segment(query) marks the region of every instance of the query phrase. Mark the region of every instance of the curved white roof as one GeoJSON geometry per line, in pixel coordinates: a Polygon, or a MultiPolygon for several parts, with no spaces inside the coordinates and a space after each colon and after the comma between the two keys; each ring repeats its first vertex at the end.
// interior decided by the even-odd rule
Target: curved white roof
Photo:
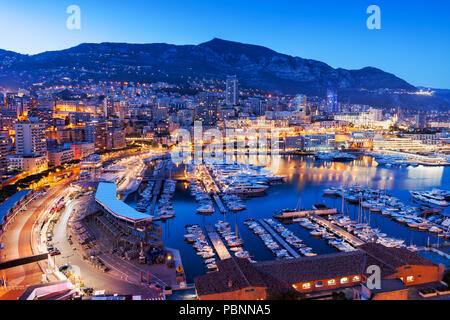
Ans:
{"type": "Polygon", "coordinates": [[[119,219],[134,223],[139,221],[146,220],[151,220],[153,216],[139,212],[122,201],[117,198],[117,187],[115,183],[109,183],[101,182],[98,186],[95,198],[97,203],[98,203],[107,211],[112,215],[119,219]]]}

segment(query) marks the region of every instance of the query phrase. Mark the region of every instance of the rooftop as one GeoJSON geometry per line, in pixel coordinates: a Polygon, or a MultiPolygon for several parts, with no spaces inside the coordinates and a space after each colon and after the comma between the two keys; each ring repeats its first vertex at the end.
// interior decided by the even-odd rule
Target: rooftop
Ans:
{"type": "Polygon", "coordinates": [[[437,266],[438,265],[429,260],[419,255],[404,248],[392,248],[383,246],[378,244],[371,243],[367,243],[358,247],[359,249],[364,251],[370,256],[382,262],[386,265],[394,269],[407,265],[437,266]]]}
{"type": "Polygon", "coordinates": [[[0,221],[3,221],[4,217],[8,214],[9,210],[15,206],[17,202],[19,202],[24,196],[29,194],[32,190],[26,189],[25,190],[21,190],[16,193],[6,200],[0,204],[0,221]]]}
{"type": "Polygon", "coordinates": [[[139,212],[122,201],[117,198],[117,187],[115,183],[109,183],[101,182],[98,186],[97,191],[95,196],[96,202],[100,204],[104,209],[117,218],[125,221],[134,223],[145,220],[151,220],[153,216],[139,212]]]}
{"type": "Polygon", "coordinates": [[[290,285],[269,275],[261,274],[247,259],[232,258],[222,260],[218,260],[217,265],[219,271],[206,274],[195,278],[196,288],[198,295],[204,295],[227,292],[230,292],[246,288],[253,287],[269,288],[275,291],[292,291],[293,289],[290,285]]]}
{"type": "MultiPolygon", "coordinates": [[[[292,289],[291,284],[330,279],[346,276],[361,275],[366,275],[367,266],[376,265],[380,267],[382,277],[386,278],[396,274],[399,267],[410,265],[437,266],[436,264],[416,254],[405,249],[389,248],[379,244],[370,243],[360,246],[358,251],[345,252],[309,257],[305,257],[281,261],[277,260],[251,264],[247,260],[234,258],[221,260],[217,263],[218,271],[195,278],[197,293],[201,295],[234,291],[250,287],[262,287],[285,291],[292,289]]],[[[391,288],[401,288],[396,281],[387,282],[391,288]]]]}
{"type": "Polygon", "coordinates": [[[281,261],[277,260],[257,263],[256,268],[265,274],[269,274],[290,284],[314,281],[324,279],[329,279],[342,276],[346,276],[362,274],[366,260],[366,255],[360,251],[353,251],[355,252],[330,254],[313,257],[305,257],[281,261]]]}

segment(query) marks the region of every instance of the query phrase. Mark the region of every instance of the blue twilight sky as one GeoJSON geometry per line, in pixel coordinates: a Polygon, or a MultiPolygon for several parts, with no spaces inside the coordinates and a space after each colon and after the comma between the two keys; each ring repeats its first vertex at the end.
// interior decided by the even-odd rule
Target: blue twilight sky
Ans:
{"type": "Polygon", "coordinates": [[[395,74],[416,86],[422,85],[437,88],[450,88],[450,1],[446,0],[318,0],[314,1],[294,0],[153,0],[2,0],[0,4],[0,48],[30,54],[67,48],[83,42],[119,42],[142,43],[163,42],[177,44],[199,44],[215,37],[266,46],[282,53],[323,61],[336,68],[358,69],[367,66],[374,66],[395,74]],[[381,30],[369,30],[366,26],[367,6],[377,4],[381,9],[381,30]],[[67,7],[74,4],[81,8],[81,30],[70,30],[66,29],[67,7]]]}

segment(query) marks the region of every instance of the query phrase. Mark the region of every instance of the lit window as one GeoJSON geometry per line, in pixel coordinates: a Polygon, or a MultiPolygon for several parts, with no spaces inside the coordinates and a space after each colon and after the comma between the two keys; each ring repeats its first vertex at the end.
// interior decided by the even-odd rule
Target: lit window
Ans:
{"type": "Polygon", "coordinates": [[[341,284],[345,284],[349,282],[349,278],[345,277],[343,278],[341,278],[340,282],[341,284]]]}
{"type": "Polygon", "coordinates": [[[352,280],[354,281],[352,282],[356,282],[360,281],[360,276],[354,276],[352,280]]]}
{"type": "Polygon", "coordinates": [[[323,282],[321,281],[320,281],[316,283],[315,286],[316,287],[322,287],[323,286],[323,282]]]}
{"type": "Polygon", "coordinates": [[[302,285],[302,289],[310,289],[311,288],[311,284],[309,283],[305,283],[302,285]]]}
{"type": "Polygon", "coordinates": [[[332,280],[328,280],[328,285],[331,286],[336,285],[336,283],[335,279],[330,279],[332,280]]]}
{"type": "Polygon", "coordinates": [[[413,282],[414,281],[414,277],[412,276],[408,276],[407,278],[407,282],[413,282]]]}

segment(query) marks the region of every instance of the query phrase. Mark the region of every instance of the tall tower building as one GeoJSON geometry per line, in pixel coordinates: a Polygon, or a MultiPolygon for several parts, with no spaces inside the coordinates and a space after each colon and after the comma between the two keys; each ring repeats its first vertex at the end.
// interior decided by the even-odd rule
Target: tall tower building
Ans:
{"type": "Polygon", "coordinates": [[[237,105],[238,101],[238,81],[236,76],[229,76],[227,77],[226,88],[226,105],[229,106],[233,106],[237,105]]]}
{"type": "Polygon", "coordinates": [[[97,151],[107,150],[108,129],[108,125],[106,121],[93,121],[86,123],[85,130],[85,140],[90,143],[94,143],[96,152],[97,151]]]}
{"type": "Polygon", "coordinates": [[[27,121],[18,121],[15,125],[15,138],[16,154],[21,155],[39,155],[46,156],[47,152],[46,137],[45,131],[46,127],[44,123],[35,122],[27,121]]]}
{"type": "Polygon", "coordinates": [[[8,156],[10,153],[11,146],[11,142],[9,136],[6,134],[0,134],[0,182],[2,179],[3,174],[7,171],[8,161],[8,156]]]}
{"type": "Polygon", "coordinates": [[[294,99],[294,103],[295,111],[300,113],[302,116],[306,116],[306,111],[307,107],[306,105],[307,99],[305,95],[298,94],[294,99]]]}
{"type": "Polygon", "coordinates": [[[327,105],[326,112],[332,114],[336,113],[340,110],[338,110],[337,93],[336,91],[331,89],[327,89],[327,105]]]}

